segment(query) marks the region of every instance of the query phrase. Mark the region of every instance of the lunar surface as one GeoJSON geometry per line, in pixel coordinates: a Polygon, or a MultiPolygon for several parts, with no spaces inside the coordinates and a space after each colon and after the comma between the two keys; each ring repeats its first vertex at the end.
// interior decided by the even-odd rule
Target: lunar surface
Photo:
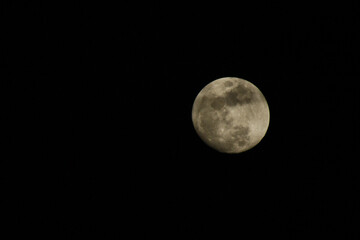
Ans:
{"type": "Polygon", "coordinates": [[[238,153],[246,151],[252,148],[260,142],[265,135],[269,125],[270,117],[269,108],[266,99],[258,88],[251,83],[243,79],[232,77],[224,77],[216,80],[208,84],[198,94],[194,102],[192,110],[192,120],[196,131],[199,136],[205,143],[219,152],[228,153],[238,153]]]}

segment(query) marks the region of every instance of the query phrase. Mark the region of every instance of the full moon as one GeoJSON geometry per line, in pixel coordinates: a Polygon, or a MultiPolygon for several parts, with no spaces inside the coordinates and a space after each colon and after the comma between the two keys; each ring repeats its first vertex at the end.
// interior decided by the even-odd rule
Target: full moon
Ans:
{"type": "Polygon", "coordinates": [[[269,125],[270,117],[269,108],[266,99],[260,90],[250,82],[240,78],[232,77],[224,77],[211,82],[202,89],[197,96],[193,104],[192,113],[192,119],[195,130],[201,139],[209,146],[220,152],[227,153],[238,153],[246,151],[254,147],[262,140],[266,133],[269,125]]]}

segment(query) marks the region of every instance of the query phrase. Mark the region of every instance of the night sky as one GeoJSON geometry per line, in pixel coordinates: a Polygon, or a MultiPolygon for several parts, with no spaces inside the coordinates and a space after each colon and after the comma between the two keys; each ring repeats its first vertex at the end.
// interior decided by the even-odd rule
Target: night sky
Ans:
{"type": "Polygon", "coordinates": [[[360,78],[360,7],[359,3],[316,4],[249,1],[187,4],[170,1],[138,3],[132,2],[66,1],[16,1],[1,4],[1,21],[3,25],[0,74],[6,105],[3,118],[9,123],[3,126],[9,134],[5,141],[11,145],[4,151],[0,167],[1,193],[1,239],[20,239],[26,238],[47,239],[122,239],[126,240],[159,239],[176,240],[225,239],[359,239],[360,214],[359,139],[360,93],[357,83],[360,78]],[[270,111],[270,124],[267,134],[257,146],[241,154],[224,154],[210,148],[197,136],[191,121],[191,109],[196,96],[205,85],[219,77],[238,77],[248,80],[258,87],[267,99],[270,111]]]}

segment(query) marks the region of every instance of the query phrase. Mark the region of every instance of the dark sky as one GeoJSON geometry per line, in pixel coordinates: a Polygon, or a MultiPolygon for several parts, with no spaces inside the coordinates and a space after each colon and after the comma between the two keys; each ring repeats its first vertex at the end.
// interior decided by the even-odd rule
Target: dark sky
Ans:
{"type": "Polygon", "coordinates": [[[1,46],[1,78],[4,85],[8,113],[4,117],[9,123],[9,156],[3,158],[0,166],[2,195],[1,204],[4,226],[15,240],[24,235],[43,239],[226,239],[359,239],[360,211],[359,158],[359,89],[356,83],[360,76],[360,30],[359,5],[355,3],[321,4],[240,1],[236,4],[228,2],[195,4],[147,2],[110,3],[87,1],[16,1],[2,4],[3,42],[1,46]],[[192,104],[198,92],[210,81],[227,76],[244,78],[257,86],[267,99],[270,110],[270,125],[266,136],[255,148],[238,155],[222,154],[206,146],[195,133],[191,120],[192,104]]]}

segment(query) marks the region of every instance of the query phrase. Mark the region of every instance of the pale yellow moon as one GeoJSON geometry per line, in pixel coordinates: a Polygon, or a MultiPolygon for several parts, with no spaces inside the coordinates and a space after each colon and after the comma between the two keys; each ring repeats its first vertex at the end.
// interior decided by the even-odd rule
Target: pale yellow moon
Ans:
{"type": "Polygon", "coordinates": [[[193,104],[192,113],[192,119],[195,130],[201,139],[209,146],[220,152],[227,153],[238,153],[246,151],[254,147],[262,140],[266,133],[269,125],[270,117],[270,111],[266,99],[260,90],[250,82],[240,78],[232,77],[224,77],[211,82],[202,89],[197,96],[193,104]]]}

